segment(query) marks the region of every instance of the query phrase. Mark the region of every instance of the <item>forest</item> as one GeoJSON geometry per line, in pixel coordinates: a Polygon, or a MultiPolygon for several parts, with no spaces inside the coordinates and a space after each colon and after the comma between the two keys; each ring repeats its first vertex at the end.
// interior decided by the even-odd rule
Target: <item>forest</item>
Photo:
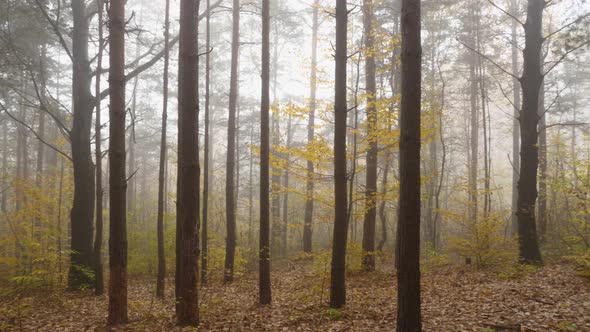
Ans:
{"type": "Polygon", "coordinates": [[[590,2],[581,0],[0,0],[0,331],[543,331],[590,331],[590,2]]]}

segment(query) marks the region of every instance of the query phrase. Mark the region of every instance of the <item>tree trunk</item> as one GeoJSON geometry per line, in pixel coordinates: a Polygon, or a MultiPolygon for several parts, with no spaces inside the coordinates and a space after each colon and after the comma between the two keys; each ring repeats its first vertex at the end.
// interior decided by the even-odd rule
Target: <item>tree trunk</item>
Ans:
{"type": "Polygon", "coordinates": [[[269,193],[270,189],[269,180],[269,175],[270,143],[269,136],[270,132],[269,128],[270,78],[270,19],[269,0],[262,0],[262,67],[261,80],[262,84],[261,101],[261,114],[260,181],[260,218],[259,241],[259,304],[266,305],[271,304],[270,256],[270,202],[269,193]]]}
{"type": "Polygon", "coordinates": [[[208,281],[208,208],[209,186],[209,170],[210,148],[209,124],[210,110],[210,51],[211,45],[210,16],[210,0],[206,0],[207,9],[206,24],[206,46],[205,83],[205,93],[204,146],[203,200],[202,213],[201,256],[201,284],[206,285],[208,281]]]}
{"type": "Polygon", "coordinates": [[[100,96],[101,88],[100,82],[101,82],[102,61],[104,41],[103,34],[103,4],[102,0],[97,0],[98,14],[98,49],[96,73],[95,86],[96,105],[95,132],[95,149],[96,171],[96,225],[94,245],[94,262],[95,284],[95,295],[99,296],[104,293],[104,282],[102,253],[103,231],[103,199],[102,176],[102,155],[101,142],[102,138],[101,131],[102,127],[101,118],[101,100],[100,96]]]}
{"type": "MultiPolygon", "coordinates": [[[[474,52],[470,51],[469,60],[470,104],[470,138],[469,142],[470,150],[468,171],[469,169],[468,180],[469,206],[469,223],[473,225],[477,224],[478,216],[478,166],[479,144],[479,127],[478,92],[477,65],[478,55],[474,52]]],[[[475,22],[480,18],[477,18],[473,6],[469,7],[469,16],[471,43],[474,46],[477,42],[477,38],[475,32],[475,22]]]]}
{"type": "MultiPolygon", "coordinates": [[[[520,111],[519,107],[521,103],[520,84],[516,77],[512,79],[514,111],[513,109],[512,156],[512,207],[511,224],[510,228],[511,234],[517,234],[518,230],[518,225],[516,213],[517,212],[518,194],[518,187],[520,164],[520,158],[519,154],[520,148],[520,130],[519,123],[520,111]]],[[[511,28],[512,58],[512,72],[517,75],[519,66],[518,53],[517,24],[516,20],[512,20],[511,28]]],[[[515,18],[518,14],[518,0],[511,0],[511,11],[515,18]]]]}
{"type": "MultiPolygon", "coordinates": [[[[136,217],[136,208],[135,204],[137,193],[137,182],[136,180],[137,176],[136,171],[137,171],[135,147],[136,143],[135,126],[137,115],[137,92],[139,75],[136,75],[133,81],[133,85],[131,106],[129,110],[131,118],[131,125],[129,130],[128,145],[128,160],[127,175],[128,179],[127,196],[127,210],[130,215],[131,222],[132,224],[138,221],[136,217]]],[[[135,59],[138,60],[140,56],[140,34],[138,34],[136,39],[135,52],[135,59]]]]}
{"type": "Polygon", "coordinates": [[[109,74],[110,96],[110,128],[109,144],[110,176],[109,180],[110,188],[110,217],[109,261],[110,273],[108,324],[112,326],[128,322],[127,305],[127,242],[126,219],[126,186],[125,159],[125,117],[126,113],[125,104],[125,45],[124,41],[125,31],[125,17],[124,0],[111,0],[109,8],[109,38],[110,50],[109,54],[110,64],[109,74]]]}
{"type": "Polygon", "coordinates": [[[8,203],[7,195],[8,191],[3,189],[7,187],[6,177],[8,166],[8,130],[7,121],[3,121],[3,139],[2,144],[3,148],[2,157],[2,169],[1,184],[2,192],[1,194],[0,211],[6,214],[7,210],[7,201],[8,203]]]}
{"type": "Polygon", "coordinates": [[[420,134],[421,91],[420,2],[412,0],[402,0],[402,46],[401,59],[402,73],[400,135],[400,188],[398,228],[399,266],[397,277],[398,291],[397,332],[421,331],[420,268],[419,263],[420,241],[420,134]]]}
{"type": "Polygon", "coordinates": [[[199,219],[200,174],[198,140],[198,116],[199,108],[197,92],[198,84],[197,70],[198,66],[198,49],[197,45],[199,0],[181,0],[180,7],[179,70],[178,93],[178,157],[177,208],[177,243],[176,308],[177,324],[183,326],[197,326],[199,322],[198,293],[199,219]]]}
{"type": "Polygon", "coordinates": [[[235,187],[234,177],[235,179],[236,121],[237,91],[238,89],[238,77],[239,35],[240,31],[239,26],[239,9],[239,0],[233,0],[233,17],[231,67],[229,103],[228,134],[226,170],[226,247],[225,260],[224,283],[232,282],[234,278],[234,265],[236,242],[235,187]]]}
{"type": "Polygon", "coordinates": [[[538,139],[538,117],[539,95],[543,79],[541,57],[541,50],[543,41],[542,34],[542,17],[545,4],[544,0],[529,0],[527,7],[527,20],[525,26],[525,41],[523,70],[523,74],[520,80],[523,94],[523,102],[520,120],[521,142],[521,158],[520,177],[518,185],[518,206],[519,254],[521,262],[527,264],[541,264],[541,258],[535,221],[535,207],[537,196],[537,174],[539,162],[538,139]]]}
{"type": "Polygon", "coordinates": [[[367,139],[369,146],[367,153],[365,212],[363,228],[363,239],[362,243],[363,251],[362,267],[364,271],[374,271],[375,267],[375,234],[376,212],[377,176],[378,148],[376,131],[377,121],[376,98],[376,81],[375,72],[376,68],[375,59],[373,23],[374,9],[373,0],[363,0],[364,24],[365,51],[366,63],[366,84],[367,104],[366,108],[368,128],[367,131],[367,139]]]}
{"type": "Polygon", "coordinates": [[[167,145],[168,90],[169,58],[169,35],[170,21],[169,17],[170,7],[170,0],[166,0],[165,7],[164,45],[165,50],[164,59],[163,86],[163,97],[162,120],[159,165],[158,190],[157,223],[158,269],[156,287],[156,296],[162,300],[165,295],[165,287],[166,267],[164,245],[164,209],[166,193],[165,189],[166,173],[167,145]]]}
{"type": "Polygon", "coordinates": [[[93,253],[93,227],[95,184],[94,167],[91,156],[90,139],[93,105],[90,89],[91,79],[90,61],[88,53],[89,31],[88,21],[89,17],[84,0],[71,0],[73,20],[72,39],[73,75],[72,80],[73,110],[73,124],[70,136],[73,162],[74,182],[74,194],[71,212],[71,261],[68,279],[69,289],[81,289],[93,286],[92,279],[88,273],[92,269],[93,253]]]}
{"type": "MultiPolygon", "coordinates": [[[[290,156],[289,152],[287,152],[285,156],[284,155],[286,167],[284,171],[284,185],[283,185],[285,189],[283,201],[283,224],[281,228],[281,249],[280,251],[281,257],[286,257],[287,253],[288,243],[288,235],[289,213],[289,175],[290,156]]],[[[288,118],[287,135],[287,139],[286,146],[287,150],[291,149],[292,139],[292,117],[290,114],[288,118]]]]}
{"type": "Polygon", "coordinates": [[[538,218],[539,236],[541,242],[545,240],[547,233],[547,156],[547,143],[546,120],[546,112],[544,102],[545,100],[544,95],[545,93],[544,80],[540,87],[539,96],[539,107],[538,111],[539,115],[539,133],[538,137],[539,141],[539,192],[538,218]]]}
{"type": "Polygon", "coordinates": [[[348,13],[346,0],[336,0],[336,38],[335,61],[335,101],[334,108],[335,116],[334,139],[334,178],[335,200],[334,210],[335,216],[333,232],[331,270],[330,308],[339,308],[345,305],[346,301],[345,275],[346,263],[346,250],[348,230],[347,203],[347,179],[346,138],[347,128],[346,124],[347,114],[347,57],[347,35],[348,13]]]}
{"type": "MultiPolygon", "coordinates": [[[[315,132],[315,113],[317,105],[316,97],[317,85],[317,49],[318,45],[319,15],[319,0],[314,0],[313,9],[312,38],[311,74],[310,85],[310,96],[308,121],[307,130],[307,139],[308,149],[311,149],[311,144],[313,144],[315,132]]],[[[306,200],[304,216],[303,243],[303,251],[310,254],[312,250],[312,228],[314,204],[314,162],[308,159],[307,164],[306,195],[306,200]]]]}

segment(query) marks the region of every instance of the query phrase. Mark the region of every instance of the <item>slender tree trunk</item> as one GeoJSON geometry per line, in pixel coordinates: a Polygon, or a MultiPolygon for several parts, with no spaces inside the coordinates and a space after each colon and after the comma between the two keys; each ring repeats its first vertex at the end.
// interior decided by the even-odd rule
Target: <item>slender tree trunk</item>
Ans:
{"type": "MultiPolygon", "coordinates": [[[[273,49],[272,64],[271,68],[272,72],[273,104],[277,109],[271,112],[272,119],[271,126],[272,126],[271,135],[272,142],[271,147],[271,153],[277,164],[283,155],[276,150],[281,143],[280,122],[280,116],[278,111],[279,101],[277,92],[278,88],[278,74],[279,70],[278,66],[279,58],[279,41],[278,18],[273,21],[275,27],[275,31],[272,45],[273,49]]],[[[282,168],[280,167],[272,167],[271,178],[271,193],[272,197],[271,208],[272,221],[271,246],[271,256],[275,257],[280,255],[280,251],[281,245],[280,241],[281,233],[281,186],[282,168]]],[[[273,15],[277,15],[281,0],[276,0],[271,3],[273,15]]]]}
{"type": "Polygon", "coordinates": [[[209,186],[209,170],[210,148],[209,124],[210,110],[210,51],[211,47],[210,14],[210,0],[206,0],[207,7],[206,26],[206,44],[205,85],[205,115],[204,124],[205,128],[204,137],[204,155],[203,194],[202,219],[201,250],[201,284],[206,285],[208,281],[208,208],[209,186]]]}
{"type": "Polygon", "coordinates": [[[126,219],[126,184],[125,161],[125,75],[124,71],[125,61],[125,4],[125,0],[111,0],[109,5],[109,38],[110,50],[109,54],[110,62],[109,76],[110,94],[110,128],[109,144],[110,176],[109,180],[110,186],[110,215],[109,220],[110,224],[109,257],[110,276],[109,297],[109,309],[108,322],[110,326],[128,322],[127,305],[127,242],[126,219]]]}
{"type": "Polygon", "coordinates": [[[168,77],[169,71],[169,38],[170,20],[169,16],[170,10],[170,0],[166,0],[165,7],[164,42],[165,53],[164,58],[163,87],[163,98],[162,121],[160,149],[159,166],[158,191],[157,231],[158,261],[158,269],[156,287],[156,297],[163,299],[165,295],[165,288],[166,266],[164,244],[164,209],[166,193],[165,189],[166,173],[167,145],[167,128],[168,106],[168,87],[169,81],[168,77]]]}
{"type": "Polygon", "coordinates": [[[259,263],[259,303],[263,305],[271,304],[270,256],[270,204],[269,193],[270,189],[269,180],[269,175],[270,143],[269,136],[270,132],[269,128],[270,78],[270,17],[269,0],[262,0],[262,72],[261,79],[262,83],[261,104],[261,117],[260,188],[260,206],[259,263]]]}
{"type": "Polygon", "coordinates": [[[345,305],[346,301],[345,275],[346,263],[346,252],[348,227],[347,204],[347,173],[346,144],[347,94],[346,83],[347,69],[347,35],[348,13],[346,0],[336,0],[336,35],[335,68],[335,103],[334,107],[335,117],[334,140],[334,167],[335,213],[331,267],[330,308],[339,308],[345,305]]]}
{"type": "MultiPolygon", "coordinates": [[[[313,8],[312,39],[311,73],[310,86],[310,97],[307,133],[307,139],[308,149],[311,149],[311,145],[314,141],[315,129],[315,113],[317,105],[316,97],[317,85],[317,49],[318,45],[319,15],[319,0],[314,0],[313,8]]],[[[314,162],[308,159],[307,164],[306,199],[304,217],[303,242],[303,251],[310,254],[312,250],[312,228],[314,204],[314,162]]]]}
{"type": "Polygon", "coordinates": [[[177,215],[177,241],[176,310],[177,324],[183,326],[187,325],[197,326],[199,322],[198,301],[198,285],[199,233],[200,173],[198,139],[198,118],[199,108],[197,92],[198,84],[198,48],[197,44],[199,0],[181,0],[180,9],[179,65],[178,108],[178,150],[177,215]]]}
{"type": "Polygon", "coordinates": [[[2,144],[3,148],[2,157],[2,167],[1,186],[2,190],[1,196],[0,209],[3,213],[7,213],[7,195],[8,191],[4,189],[7,187],[7,180],[8,158],[8,130],[7,121],[3,121],[3,139],[2,144]]]}
{"type": "MultiPolygon", "coordinates": [[[[379,215],[381,223],[381,233],[382,231],[381,239],[377,247],[377,251],[382,251],[384,246],[386,243],[388,238],[387,227],[387,215],[385,210],[386,206],[386,201],[387,200],[383,199],[380,204],[379,209],[379,215]]],[[[387,193],[388,179],[392,157],[390,152],[385,151],[385,165],[383,169],[382,186],[381,193],[383,198],[387,193]]],[[[391,124],[389,127],[391,128],[391,124]]]]}
{"type": "MultiPolygon", "coordinates": [[[[469,161],[468,189],[469,195],[469,223],[476,225],[478,218],[478,174],[479,140],[479,113],[477,100],[478,96],[477,64],[478,56],[476,53],[470,51],[469,60],[470,104],[470,139],[469,144],[470,148],[469,161]]],[[[469,7],[469,20],[471,27],[470,35],[472,40],[472,45],[476,45],[477,39],[474,27],[477,19],[473,6],[469,7]]]]}
{"type": "Polygon", "coordinates": [[[88,55],[89,27],[88,23],[89,17],[84,0],[71,0],[73,20],[72,39],[73,75],[72,80],[73,110],[73,125],[70,134],[73,164],[74,180],[74,194],[71,212],[71,261],[68,279],[69,289],[81,289],[94,286],[87,271],[93,268],[93,226],[95,185],[94,166],[92,162],[90,137],[93,106],[90,90],[91,80],[90,60],[88,55]]]}
{"type": "Polygon", "coordinates": [[[547,143],[546,120],[546,112],[544,103],[545,99],[544,96],[545,92],[544,81],[541,85],[539,93],[539,107],[538,111],[539,115],[539,133],[538,137],[539,141],[539,178],[538,217],[539,237],[541,241],[545,240],[547,233],[547,176],[548,172],[547,157],[547,143]]]}
{"type": "Polygon", "coordinates": [[[102,67],[103,45],[104,41],[103,34],[103,0],[97,0],[98,14],[98,49],[96,73],[95,86],[96,109],[95,128],[95,149],[96,171],[96,225],[94,245],[94,261],[95,283],[95,295],[99,296],[104,293],[104,282],[102,253],[103,231],[103,199],[102,176],[102,155],[101,142],[102,138],[101,131],[102,127],[101,118],[101,100],[100,96],[101,88],[101,75],[102,67]]]}
{"type": "MultiPolygon", "coordinates": [[[[280,192],[282,171],[281,167],[272,167],[271,180],[271,195],[272,199],[271,206],[272,223],[271,254],[274,257],[278,256],[280,251],[280,241],[281,227],[280,223],[281,213],[281,197],[280,192]]],[[[279,116],[277,111],[272,111],[272,129],[271,133],[272,141],[271,149],[273,158],[277,161],[277,164],[282,156],[276,149],[280,144],[280,135],[279,116]]],[[[274,105],[278,106],[277,102],[275,97],[274,105]]],[[[274,85],[276,87],[276,79],[274,85]]],[[[276,64],[275,66],[275,72],[276,70],[276,64]]]]}
{"type": "MultiPolygon", "coordinates": [[[[520,164],[520,157],[519,153],[520,149],[520,129],[519,124],[521,97],[520,89],[521,89],[518,79],[516,77],[512,79],[513,97],[513,102],[514,108],[513,113],[512,168],[512,208],[511,225],[510,229],[512,234],[517,234],[518,230],[518,225],[516,213],[517,212],[518,194],[518,187],[520,164]]],[[[512,60],[512,72],[517,75],[519,68],[517,29],[517,23],[515,20],[511,20],[512,23],[511,28],[512,60]]],[[[511,11],[515,18],[518,14],[518,0],[511,0],[511,11]]]]}
{"type": "Polygon", "coordinates": [[[367,105],[366,109],[368,126],[367,133],[367,139],[369,146],[367,152],[366,183],[365,212],[363,228],[363,253],[362,268],[366,271],[374,271],[375,267],[375,236],[376,210],[377,178],[378,146],[376,131],[377,121],[376,98],[376,79],[375,74],[376,68],[375,59],[373,23],[374,19],[374,9],[373,0],[363,0],[365,48],[366,58],[366,83],[367,105]]]}
{"type": "MultiPolygon", "coordinates": [[[[132,98],[130,110],[131,120],[131,126],[129,131],[128,144],[128,164],[127,175],[128,179],[127,198],[127,211],[129,212],[132,224],[137,222],[136,213],[136,208],[135,204],[137,193],[137,188],[136,173],[137,169],[135,147],[136,143],[135,126],[137,115],[137,91],[139,80],[139,74],[134,78],[133,83],[132,98]]],[[[135,49],[135,60],[139,59],[140,55],[140,34],[137,35],[135,49]]]]}
{"type": "MultiPolygon", "coordinates": [[[[280,252],[282,257],[286,257],[287,253],[288,243],[288,235],[289,213],[289,175],[290,156],[289,152],[287,152],[285,156],[285,163],[286,167],[284,171],[284,187],[285,189],[283,201],[283,224],[281,230],[281,248],[280,252]]],[[[292,139],[292,117],[290,114],[288,118],[287,135],[287,139],[286,146],[287,150],[291,149],[292,139]]]]}
{"type": "Polygon", "coordinates": [[[225,260],[224,283],[232,282],[234,278],[234,263],[236,243],[235,184],[235,178],[236,122],[237,91],[238,89],[238,75],[239,37],[240,12],[239,0],[233,0],[233,12],[232,45],[230,87],[229,107],[228,130],[227,156],[226,167],[226,247],[225,260]]]}
{"type": "Polygon", "coordinates": [[[420,274],[419,258],[420,246],[420,125],[421,99],[421,58],[420,15],[420,1],[410,0],[402,0],[402,47],[401,58],[402,74],[400,132],[400,188],[398,228],[399,266],[397,277],[398,291],[397,331],[401,332],[422,331],[421,319],[420,274]]]}
{"type": "Polygon", "coordinates": [[[538,117],[539,95],[543,79],[541,57],[541,52],[543,40],[542,33],[542,17],[545,4],[544,0],[529,0],[527,7],[527,20],[525,26],[525,41],[523,71],[520,81],[523,93],[523,102],[520,120],[521,144],[521,158],[520,177],[518,185],[518,211],[519,249],[520,261],[527,264],[538,264],[542,263],[539,247],[535,219],[535,207],[537,196],[537,177],[539,162],[538,139],[538,117]]]}
{"type": "Polygon", "coordinates": [[[248,200],[249,208],[248,241],[248,247],[250,248],[252,244],[253,238],[252,229],[253,231],[253,223],[254,209],[253,198],[254,192],[253,175],[254,151],[253,153],[254,139],[254,122],[250,128],[250,144],[251,144],[249,156],[249,191],[248,200]]]}

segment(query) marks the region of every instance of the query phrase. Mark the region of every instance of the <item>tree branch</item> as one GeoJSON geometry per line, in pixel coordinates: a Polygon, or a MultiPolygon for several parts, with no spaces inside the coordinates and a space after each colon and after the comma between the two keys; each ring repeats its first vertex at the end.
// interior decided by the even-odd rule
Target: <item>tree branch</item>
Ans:
{"type": "Polygon", "coordinates": [[[542,38],[545,40],[549,39],[553,36],[568,28],[573,25],[590,16],[590,12],[583,15],[582,15],[575,20],[561,27],[555,31],[548,34],[548,35],[542,38]]]}
{"type": "Polygon", "coordinates": [[[512,14],[500,7],[492,1],[491,0],[487,0],[490,4],[499,10],[503,13],[511,18],[517,22],[522,26],[525,24],[512,14]]]}
{"type": "Polygon", "coordinates": [[[590,42],[590,40],[586,40],[586,41],[575,47],[569,50],[562,55],[559,59],[555,61],[549,69],[544,73],[543,72],[543,76],[546,76],[550,72],[565,59],[568,55],[585,46],[589,44],[590,42]]]}
{"type": "Polygon", "coordinates": [[[478,51],[464,43],[458,38],[454,38],[461,44],[468,49],[476,53],[482,57],[490,62],[499,69],[506,74],[520,81],[520,78],[518,77],[514,74],[508,71],[501,66],[493,60],[484,54],[478,51]]]}
{"type": "Polygon", "coordinates": [[[35,0],[36,3],[43,15],[52,27],[59,40],[60,43],[64,49],[71,61],[73,61],[73,57],[71,52],[59,28],[59,27],[55,21],[53,21],[43,6],[40,2],[40,0],[35,0]]]}
{"type": "Polygon", "coordinates": [[[73,160],[69,155],[53,145],[46,141],[30,126],[23,121],[19,119],[12,115],[4,105],[0,102],[0,106],[5,113],[11,118],[31,131],[36,138],[45,145],[63,156],[69,160],[73,162],[73,160]]]}

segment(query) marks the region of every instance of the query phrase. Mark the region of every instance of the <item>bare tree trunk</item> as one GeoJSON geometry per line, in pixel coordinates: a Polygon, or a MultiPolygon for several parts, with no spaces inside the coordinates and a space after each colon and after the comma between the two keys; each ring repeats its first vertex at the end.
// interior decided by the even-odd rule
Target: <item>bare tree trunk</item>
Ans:
{"type": "Polygon", "coordinates": [[[421,331],[420,276],[419,256],[420,250],[420,135],[421,90],[420,1],[402,0],[402,47],[401,58],[402,74],[400,132],[400,188],[398,228],[399,266],[397,277],[398,293],[397,332],[421,331]]]}
{"type": "Polygon", "coordinates": [[[68,280],[69,289],[81,289],[93,286],[93,282],[86,271],[91,270],[93,265],[93,226],[95,185],[94,166],[92,162],[90,137],[93,106],[90,90],[91,78],[90,61],[88,53],[89,31],[89,17],[84,0],[71,0],[73,20],[72,40],[73,74],[72,78],[73,110],[73,125],[70,135],[72,153],[74,177],[74,194],[71,215],[71,261],[68,280]]]}
{"type": "MultiPolygon", "coordinates": [[[[469,55],[470,91],[470,139],[469,143],[470,147],[469,162],[468,190],[469,194],[469,222],[476,225],[478,217],[478,174],[479,140],[479,113],[477,100],[478,96],[477,61],[479,56],[473,52],[469,55]]],[[[472,45],[476,45],[477,39],[474,29],[475,23],[479,19],[476,15],[474,7],[469,7],[469,21],[471,25],[471,30],[469,33],[472,39],[472,45]]]]}
{"type": "Polygon", "coordinates": [[[8,190],[6,190],[7,186],[7,182],[6,178],[8,166],[8,130],[7,121],[3,121],[3,139],[2,144],[3,148],[2,157],[2,168],[1,185],[2,191],[1,195],[0,209],[3,213],[7,213],[7,201],[8,203],[7,196],[8,190]]]}
{"type": "Polygon", "coordinates": [[[347,112],[347,73],[346,69],[348,56],[347,51],[347,35],[348,13],[346,0],[336,0],[336,38],[335,61],[335,103],[334,107],[335,117],[334,140],[334,164],[335,216],[333,232],[333,241],[331,269],[330,308],[339,308],[345,305],[346,301],[345,275],[346,263],[346,253],[348,226],[347,205],[347,183],[346,136],[347,130],[346,126],[347,112]]]}
{"type": "Polygon", "coordinates": [[[198,84],[198,48],[197,44],[199,0],[181,0],[180,7],[179,68],[178,97],[178,160],[177,205],[177,243],[176,310],[177,324],[181,326],[195,326],[199,325],[198,298],[198,270],[199,248],[200,174],[198,138],[198,118],[199,108],[197,92],[198,84]]]}
{"type": "Polygon", "coordinates": [[[95,149],[96,171],[96,225],[94,245],[94,262],[95,284],[95,295],[99,296],[104,293],[104,282],[102,253],[103,231],[103,199],[102,176],[102,155],[101,142],[102,138],[101,131],[102,127],[101,116],[101,100],[100,96],[101,88],[101,82],[102,60],[104,43],[103,30],[103,4],[102,0],[97,0],[98,14],[98,49],[96,73],[95,86],[96,109],[95,128],[95,149]]]}
{"type": "Polygon", "coordinates": [[[269,0],[262,0],[262,72],[261,79],[262,83],[261,104],[261,120],[260,185],[260,208],[259,253],[259,303],[263,305],[271,304],[270,256],[270,206],[269,193],[270,189],[269,180],[269,173],[270,169],[269,165],[270,151],[269,129],[270,77],[270,17],[269,0]]]}
{"type": "MultiPolygon", "coordinates": [[[[312,39],[311,73],[310,86],[310,102],[309,104],[310,112],[308,116],[307,135],[308,150],[313,143],[315,134],[315,113],[317,105],[316,97],[317,85],[317,49],[318,45],[319,15],[319,0],[314,0],[313,8],[312,39]]],[[[307,164],[306,199],[304,218],[303,241],[303,251],[310,254],[312,250],[312,228],[314,204],[314,162],[308,159],[307,164]]]]}
{"type": "Polygon", "coordinates": [[[164,45],[165,50],[164,61],[163,84],[163,97],[162,120],[159,167],[158,190],[157,232],[158,254],[158,269],[156,287],[156,296],[162,300],[165,295],[165,288],[166,266],[164,246],[164,209],[166,193],[165,189],[166,173],[167,145],[167,123],[168,111],[169,57],[170,49],[169,51],[170,7],[170,0],[166,0],[165,7],[164,45]]]}
{"type": "Polygon", "coordinates": [[[547,143],[546,120],[546,112],[544,103],[545,99],[544,96],[545,92],[544,81],[541,85],[539,93],[539,107],[538,111],[539,115],[539,125],[538,127],[539,133],[538,137],[539,141],[539,180],[538,217],[539,237],[541,241],[545,240],[547,233],[547,173],[548,175],[547,166],[547,143]]]}
{"type": "MultiPolygon", "coordinates": [[[[280,253],[282,257],[286,257],[287,253],[288,243],[288,235],[289,213],[289,175],[290,155],[288,151],[285,156],[284,155],[286,168],[284,171],[284,187],[285,189],[283,201],[283,224],[281,230],[281,248],[280,253]]],[[[292,117],[293,116],[289,115],[288,119],[286,148],[289,149],[291,148],[292,140],[292,117]]]]}
{"type": "MultiPolygon", "coordinates": [[[[132,98],[130,111],[131,119],[131,126],[129,131],[128,144],[128,164],[127,175],[128,179],[127,198],[127,211],[130,213],[131,223],[137,222],[136,213],[136,208],[135,204],[137,193],[137,178],[136,174],[137,168],[135,148],[136,143],[135,126],[137,115],[137,92],[139,79],[139,75],[134,78],[133,83],[132,98]]],[[[135,60],[139,59],[140,55],[140,34],[138,34],[136,39],[135,52],[135,60]]]]}
{"type": "Polygon", "coordinates": [[[204,144],[204,152],[203,197],[202,218],[201,251],[201,284],[206,285],[208,281],[208,208],[209,186],[209,170],[210,148],[209,123],[210,119],[210,51],[211,45],[210,16],[210,0],[206,0],[207,9],[206,24],[206,43],[205,86],[205,121],[204,144]]]}
{"type": "MultiPolygon", "coordinates": [[[[280,245],[281,229],[281,183],[282,171],[281,167],[273,167],[271,175],[271,193],[272,197],[271,208],[272,221],[271,246],[271,256],[275,257],[280,255],[280,245]]],[[[278,74],[279,70],[278,66],[279,54],[278,50],[279,40],[278,19],[272,21],[275,27],[275,31],[272,45],[273,49],[272,64],[271,68],[272,72],[273,105],[278,108],[280,102],[277,95],[278,85],[278,74]]],[[[271,140],[272,138],[271,150],[272,156],[277,160],[281,159],[282,155],[276,150],[279,146],[281,142],[280,123],[280,115],[276,110],[271,113],[272,120],[271,125],[271,140]]],[[[281,0],[277,0],[272,2],[273,7],[268,9],[273,11],[273,15],[277,15],[281,0]]]]}
{"type": "Polygon", "coordinates": [[[235,119],[236,115],[237,94],[238,84],[237,78],[238,72],[239,39],[240,28],[239,30],[239,9],[239,0],[233,0],[233,7],[232,49],[231,62],[230,92],[229,103],[228,134],[226,170],[226,247],[225,261],[224,283],[232,282],[234,277],[234,264],[236,241],[235,188],[234,177],[235,179],[235,159],[236,141],[235,136],[236,123],[235,119]]]}
{"type": "Polygon", "coordinates": [[[109,186],[110,192],[110,215],[109,220],[110,224],[109,255],[110,278],[109,295],[109,309],[108,322],[110,326],[128,322],[127,303],[127,242],[126,219],[126,184],[125,161],[125,75],[124,71],[125,61],[125,4],[125,0],[111,0],[109,8],[109,38],[110,50],[109,54],[110,62],[109,76],[110,94],[110,112],[109,116],[110,122],[109,150],[110,170],[109,186]]]}
{"type": "MultiPolygon", "coordinates": [[[[514,107],[513,114],[513,131],[512,154],[512,208],[511,225],[510,229],[512,234],[517,234],[518,230],[518,225],[516,213],[517,212],[519,172],[520,168],[520,157],[519,153],[520,149],[520,129],[519,124],[521,97],[520,90],[521,88],[518,80],[515,76],[512,80],[513,96],[513,103],[514,107]]],[[[512,58],[512,72],[517,75],[519,66],[518,55],[517,23],[516,20],[512,20],[511,28],[512,58]]],[[[518,0],[511,0],[511,9],[512,15],[516,17],[518,14],[518,0]]]]}
{"type": "Polygon", "coordinates": [[[538,116],[539,94],[543,79],[541,57],[541,52],[543,40],[542,33],[542,17],[544,8],[546,4],[543,0],[529,0],[527,7],[527,20],[525,26],[525,40],[523,74],[520,80],[523,93],[523,102],[520,120],[521,142],[521,158],[520,177],[518,185],[518,209],[517,213],[519,234],[519,252],[521,262],[528,264],[538,264],[542,262],[538,243],[535,219],[535,205],[537,197],[537,174],[539,162],[538,141],[538,116]]]}
{"type": "Polygon", "coordinates": [[[250,142],[251,146],[249,156],[249,193],[248,198],[249,210],[248,215],[249,213],[248,226],[248,247],[250,248],[252,244],[253,240],[253,233],[252,235],[253,225],[254,208],[253,199],[254,192],[253,177],[253,165],[254,153],[252,148],[254,145],[254,124],[252,124],[250,128],[250,142]]]}
{"type": "Polygon", "coordinates": [[[375,74],[376,68],[375,59],[373,23],[374,19],[374,6],[372,0],[363,0],[364,24],[364,30],[366,61],[366,83],[367,105],[366,109],[368,126],[367,133],[367,139],[369,146],[367,151],[366,182],[365,212],[363,228],[363,253],[362,268],[366,271],[374,271],[375,267],[375,236],[376,210],[377,178],[378,148],[376,129],[377,124],[376,93],[376,81],[375,74]]]}

